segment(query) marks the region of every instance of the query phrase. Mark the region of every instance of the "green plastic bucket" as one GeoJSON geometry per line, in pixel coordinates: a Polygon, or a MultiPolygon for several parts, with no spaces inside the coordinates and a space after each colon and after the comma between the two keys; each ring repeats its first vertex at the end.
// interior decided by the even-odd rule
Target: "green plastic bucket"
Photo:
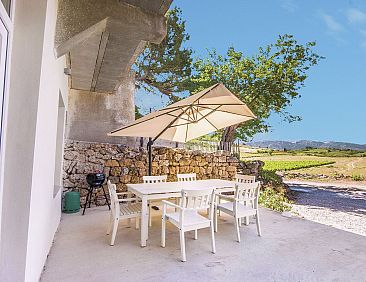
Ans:
{"type": "Polygon", "coordinates": [[[80,208],[80,194],[81,193],[77,192],[72,191],[74,192],[69,192],[65,193],[64,202],[64,208],[63,212],[66,213],[74,213],[79,212],[80,208]]]}

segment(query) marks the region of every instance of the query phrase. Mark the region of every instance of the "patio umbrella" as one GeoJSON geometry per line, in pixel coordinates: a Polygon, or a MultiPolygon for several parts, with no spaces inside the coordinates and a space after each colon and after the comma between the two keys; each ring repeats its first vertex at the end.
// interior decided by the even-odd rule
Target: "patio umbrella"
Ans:
{"type": "Polygon", "coordinates": [[[198,93],[155,112],[153,112],[135,121],[128,125],[113,131],[108,134],[110,136],[126,136],[149,137],[148,147],[149,155],[149,175],[151,175],[151,170],[152,154],[151,147],[158,138],[178,142],[186,142],[193,139],[232,125],[247,121],[256,118],[249,108],[222,84],[218,83],[198,93]]]}

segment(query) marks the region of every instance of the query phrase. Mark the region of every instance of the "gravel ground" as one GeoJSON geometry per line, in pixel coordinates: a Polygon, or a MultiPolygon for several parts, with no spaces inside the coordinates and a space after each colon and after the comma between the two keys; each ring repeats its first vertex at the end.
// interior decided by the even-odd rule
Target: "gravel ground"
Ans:
{"type": "Polygon", "coordinates": [[[355,233],[361,235],[366,236],[366,190],[349,186],[345,187],[344,185],[340,186],[330,185],[315,186],[314,184],[292,184],[288,183],[290,187],[295,193],[296,199],[292,209],[292,213],[303,218],[340,229],[355,233]]]}

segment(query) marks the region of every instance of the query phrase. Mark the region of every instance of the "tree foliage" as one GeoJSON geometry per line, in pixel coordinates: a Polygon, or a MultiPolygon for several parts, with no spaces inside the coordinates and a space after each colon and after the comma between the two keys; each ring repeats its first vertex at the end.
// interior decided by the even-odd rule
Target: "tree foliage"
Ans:
{"type": "Polygon", "coordinates": [[[214,50],[209,52],[206,58],[196,60],[194,63],[194,72],[191,78],[191,88],[192,92],[197,92],[218,82],[222,83],[239,98],[246,103],[257,117],[257,119],[238,125],[227,128],[223,131],[222,141],[232,142],[237,138],[246,141],[252,137],[257,133],[266,132],[271,128],[268,119],[272,113],[280,114],[286,122],[299,121],[301,118],[288,112],[288,108],[293,100],[300,97],[299,90],[302,88],[307,77],[309,68],[318,64],[321,57],[313,51],[316,42],[309,42],[303,45],[298,43],[292,36],[286,34],[279,37],[275,43],[271,44],[264,48],[259,48],[258,54],[254,56],[248,57],[233,47],[229,48],[225,56],[220,55],[214,50]]]}
{"type": "Polygon", "coordinates": [[[166,95],[173,102],[179,100],[177,93],[187,90],[187,84],[191,75],[192,59],[192,50],[184,45],[189,39],[189,35],[185,32],[185,22],[182,18],[182,13],[180,9],[176,7],[167,13],[167,35],[160,44],[147,43],[146,47],[137,59],[134,67],[136,74],[136,84],[137,88],[141,88],[148,92],[166,95]]]}
{"type": "Polygon", "coordinates": [[[258,118],[254,120],[238,125],[229,127],[219,133],[222,137],[222,141],[233,142],[237,137],[245,142],[258,133],[270,131],[269,117],[275,113],[281,115],[286,122],[300,121],[300,117],[289,112],[289,108],[293,100],[300,97],[300,89],[303,87],[311,66],[317,65],[321,57],[314,52],[315,42],[310,42],[303,44],[298,43],[292,36],[286,34],[279,37],[276,42],[258,50],[257,54],[253,56],[247,56],[233,47],[229,48],[224,56],[219,54],[214,50],[209,51],[205,58],[199,58],[192,62],[192,50],[186,46],[189,36],[186,31],[185,22],[182,18],[182,11],[177,7],[167,13],[167,37],[159,44],[147,43],[145,49],[138,58],[134,67],[136,74],[136,86],[150,93],[162,94],[168,97],[170,102],[175,102],[180,99],[178,93],[185,91],[195,93],[216,83],[222,83],[248,105],[258,118]]]}

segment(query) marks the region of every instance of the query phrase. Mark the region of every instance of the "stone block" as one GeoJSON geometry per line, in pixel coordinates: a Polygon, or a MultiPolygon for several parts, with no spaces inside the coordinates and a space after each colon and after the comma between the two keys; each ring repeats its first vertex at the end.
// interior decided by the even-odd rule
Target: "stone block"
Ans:
{"type": "Polygon", "coordinates": [[[227,168],[226,166],[226,171],[231,172],[233,172],[237,170],[238,169],[234,166],[228,166],[227,168]]]}
{"type": "Polygon", "coordinates": [[[129,172],[129,168],[127,167],[121,167],[121,175],[127,175],[129,172]]]}
{"type": "Polygon", "coordinates": [[[144,168],[145,167],[145,163],[141,161],[136,161],[135,164],[136,167],[139,168],[144,168]]]}
{"type": "Polygon", "coordinates": [[[131,175],[124,175],[120,177],[120,182],[124,184],[127,184],[131,182],[131,175]]]}
{"type": "Polygon", "coordinates": [[[219,159],[220,164],[221,163],[225,163],[226,161],[226,156],[220,156],[219,159]]]}
{"type": "Polygon", "coordinates": [[[64,153],[64,159],[67,160],[73,160],[77,157],[77,153],[73,151],[68,151],[64,153]]]}
{"type": "Polygon", "coordinates": [[[113,159],[109,159],[111,160],[107,160],[105,163],[105,166],[113,167],[117,167],[120,166],[118,161],[113,159]]]}
{"type": "Polygon", "coordinates": [[[120,176],[121,174],[121,172],[122,168],[120,167],[115,166],[111,168],[110,171],[110,175],[113,176],[120,176]]]}

